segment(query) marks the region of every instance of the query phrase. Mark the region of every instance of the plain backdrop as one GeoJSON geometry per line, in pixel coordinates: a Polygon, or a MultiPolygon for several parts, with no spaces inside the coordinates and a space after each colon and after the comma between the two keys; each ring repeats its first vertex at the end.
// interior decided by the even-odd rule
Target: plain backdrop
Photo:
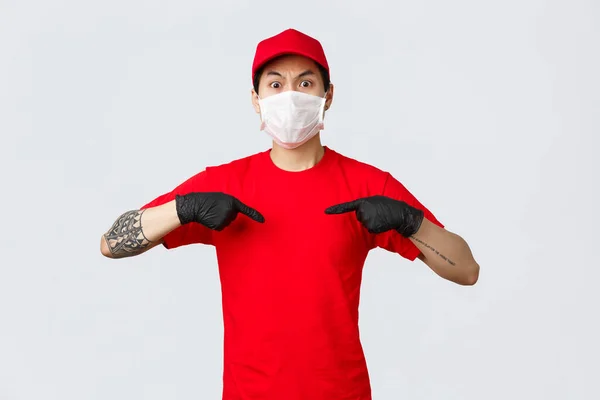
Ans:
{"type": "Polygon", "coordinates": [[[100,237],[122,212],[139,207],[203,169],[265,150],[271,144],[250,104],[251,64],[257,42],[292,26],[322,41],[337,91],[322,134],[323,142],[339,152],[391,172],[451,230],[466,238],[481,266],[480,280],[474,287],[462,287],[440,278],[419,261],[412,263],[382,249],[372,251],[365,265],[359,323],[375,400],[418,399],[600,399],[599,366],[598,213],[600,108],[600,5],[596,0],[424,1],[266,1],[0,0],[0,172],[2,180],[0,254],[0,400],[163,400],[220,399],[222,383],[222,320],[218,271],[213,247],[198,245],[168,251],[160,247],[133,259],[109,260],[99,253],[100,237]]]}

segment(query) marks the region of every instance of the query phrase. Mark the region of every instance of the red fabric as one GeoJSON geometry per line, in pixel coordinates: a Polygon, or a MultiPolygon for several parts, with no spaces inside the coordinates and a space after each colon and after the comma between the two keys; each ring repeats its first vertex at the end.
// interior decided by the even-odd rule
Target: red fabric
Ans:
{"type": "Polygon", "coordinates": [[[267,62],[272,59],[285,54],[294,54],[308,57],[322,66],[329,72],[329,66],[323,48],[319,41],[303,33],[293,29],[288,29],[278,34],[262,41],[257,46],[252,67],[252,80],[257,70],[267,62]]]}
{"type": "Polygon", "coordinates": [[[395,231],[373,236],[357,221],[355,214],[328,215],[323,212],[329,206],[363,197],[381,194],[405,201],[424,210],[427,219],[441,226],[432,214],[420,204],[411,193],[388,173],[346,157],[326,147],[325,155],[315,167],[301,172],[286,172],[273,165],[268,151],[206,170],[178,187],[174,192],[160,197],[146,206],[155,206],[174,198],[174,194],[195,191],[221,191],[235,196],[264,215],[265,223],[259,224],[242,215],[221,232],[210,232],[198,225],[178,228],[165,238],[166,246],[172,248],[192,243],[212,244],[216,247],[221,285],[224,322],[223,400],[371,400],[370,380],[359,336],[358,313],[362,270],[368,251],[379,246],[413,261],[420,252],[412,243],[395,231]]]}

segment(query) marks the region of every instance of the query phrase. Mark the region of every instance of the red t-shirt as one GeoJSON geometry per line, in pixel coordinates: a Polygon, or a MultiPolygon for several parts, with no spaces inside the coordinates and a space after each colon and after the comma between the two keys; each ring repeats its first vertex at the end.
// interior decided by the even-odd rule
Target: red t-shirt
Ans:
{"type": "Polygon", "coordinates": [[[178,193],[220,191],[234,196],[263,215],[266,222],[260,224],[240,214],[233,223],[219,233],[196,223],[185,224],[164,237],[164,244],[168,249],[195,243],[215,245],[221,284],[224,329],[223,400],[371,400],[371,392],[369,376],[359,336],[358,315],[362,269],[369,250],[379,246],[412,261],[421,253],[412,242],[394,231],[376,235],[369,233],[358,221],[354,213],[328,215],[323,211],[329,206],[373,195],[383,195],[404,201],[423,210],[427,219],[442,227],[432,214],[399,182],[388,173],[340,154],[326,147],[324,156],[316,166],[302,172],[290,172],[279,169],[271,160],[269,150],[219,166],[210,167],[143,207],[152,207],[173,200],[178,193]]]}

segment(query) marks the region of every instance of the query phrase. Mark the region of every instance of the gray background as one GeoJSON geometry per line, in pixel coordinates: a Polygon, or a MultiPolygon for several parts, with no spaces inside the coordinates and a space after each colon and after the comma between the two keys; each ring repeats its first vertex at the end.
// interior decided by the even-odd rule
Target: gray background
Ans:
{"type": "Polygon", "coordinates": [[[159,248],[134,259],[108,260],[99,255],[99,237],[123,211],[139,207],[204,168],[264,150],[271,144],[250,104],[250,69],[256,42],[292,26],[318,38],[326,49],[336,90],[322,141],[337,151],[387,170],[401,181],[452,230],[466,238],[482,268],[479,283],[465,288],[440,279],[421,262],[411,263],[383,250],[372,251],[365,266],[360,327],[372,381],[374,399],[600,399],[598,300],[598,148],[600,92],[600,4],[596,1],[311,1],[294,2],[220,1],[14,1],[0,1],[0,159],[2,186],[0,244],[0,400],[217,399],[221,395],[222,331],[219,281],[213,248],[192,245],[169,252],[159,248]]]}

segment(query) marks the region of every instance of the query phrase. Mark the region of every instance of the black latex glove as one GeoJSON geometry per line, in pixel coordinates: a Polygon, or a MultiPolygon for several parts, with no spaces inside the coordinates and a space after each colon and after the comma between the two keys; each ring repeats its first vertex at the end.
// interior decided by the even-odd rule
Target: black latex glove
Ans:
{"type": "Polygon", "coordinates": [[[235,220],[238,213],[244,214],[250,218],[260,223],[264,223],[264,218],[259,212],[243,203],[235,197],[219,192],[194,192],[184,195],[176,195],[176,206],[177,214],[182,225],[191,222],[197,222],[211,229],[218,231],[222,230],[235,220]]]}
{"type": "Polygon", "coordinates": [[[332,206],[325,210],[325,214],[340,214],[355,211],[357,219],[365,226],[370,233],[376,234],[385,232],[393,229],[400,233],[403,237],[409,237],[416,233],[420,227],[424,216],[423,211],[413,207],[402,201],[383,196],[372,196],[332,206]]]}

